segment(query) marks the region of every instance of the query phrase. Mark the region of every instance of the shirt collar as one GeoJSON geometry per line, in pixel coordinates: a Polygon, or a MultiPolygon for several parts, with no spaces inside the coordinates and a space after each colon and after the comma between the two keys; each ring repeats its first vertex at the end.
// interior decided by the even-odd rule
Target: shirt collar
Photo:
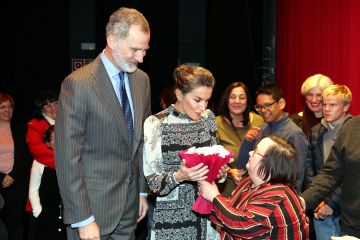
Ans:
{"type": "Polygon", "coordinates": [[[106,56],[104,52],[104,49],[101,55],[101,59],[106,69],[106,70],[110,77],[112,77],[119,74],[120,70],[114,66],[106,56]]]}
{"type": "Polygon", "coordinates": [[[284,117],[283,117],[277,121],[276,122],[272,122],[268,123],[269,125],[269,127],[270,125],[272,129],[277,129],[288,123],[288,122],[292,120],[289,119],[289,114],[286,112],[284,112],[284,117]]]}

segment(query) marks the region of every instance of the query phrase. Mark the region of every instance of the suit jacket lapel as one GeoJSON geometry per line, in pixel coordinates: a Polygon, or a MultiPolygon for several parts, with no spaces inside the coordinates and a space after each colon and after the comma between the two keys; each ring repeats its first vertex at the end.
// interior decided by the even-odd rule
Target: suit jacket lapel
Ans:
{"type": "Polygon", "coordinates": [[[94,87],[95,91],[103,104],[106,107],[116,123],[121,133],[125,138],[130,150],[130,144],[127,126],[123,111],[120,104],[115,92],[113,86],[106,70],[99,55],[94,61],[91,72],[95,79],[94,83],[94,87]]]}
{"type": "MultiPolygon", "coordinates": [[[[143,122],[142,124],[141,120],[142,118],[141,114],[143,113],[142,109],[138,109],[141,107],[141,103],[143,91],[140,91],[139,88],[138,83],[141,82],[137,78],[138,74],[137,76],[136,72],[131,74],[128,73],[129,84],[132,98],[133,106],[134,123],[133,142],[133,149],[137,149],[139,143],[140,143],[142,131],[141,131],[143,122]]],[[[133,155],[135,152],[137,151],[133,151],[133,155]]]]}

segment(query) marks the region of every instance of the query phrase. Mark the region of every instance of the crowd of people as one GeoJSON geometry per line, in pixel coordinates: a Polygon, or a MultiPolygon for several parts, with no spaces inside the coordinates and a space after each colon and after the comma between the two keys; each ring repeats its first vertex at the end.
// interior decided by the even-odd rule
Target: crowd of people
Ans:
{"type": "Polygon", "coordinates": [[[150,82],[147,74],[137,68],[149,48],[150,34],[149,24],[143,15],[135,9],[121,8],[111,15],[106,30],[107,46],[93,62],[71,73],[62,83],[60,95],[50,91],[41,92],[35,100],[33,118],[26,126],[11,121],[15,106],[12,96],[0,92],[0,174],[2,185],[0,192],[5,202],[0,215],[6,226],[10,240],[25,239],[22,209],[32,212],[28,239],[135,239],[136,224],[148,215],[148,239],[309,239],[309,222],[314,224],[317,240],[348,235],[360,238],[359,211],[357,197],[359,193],[357,142],[359,117],[353,117],[348,113],[352,98],[351,90],[344,85],[334,84],[329,77],[319,74],[309,77],[302,85],[301,92],[307,101],[304,111],[290,116],[284,110],[286,103],[280,86],[270,83],[258,88],[254,107],[249,89],[243,82],[235,82],[229,85],[222,94],[217,116],[207,108],[215,85],[215,78],[208,69],[180,64],[173,73],[175,85],[164,90],[160,98],[163,111],[151,116],[150,82]],[[216,181],[210,183],[206,181],[209,168],[204,162],[190,168],[178,153],[192,147],[212,146],[221,145],[233,152],[235,157],[219,170],[216,181]],[[211,215],[197,213],[191,209],[199,195],[212,203],[211,215]],[[313,212],[313,219],[308,219],[306,210],[313,212]]]}

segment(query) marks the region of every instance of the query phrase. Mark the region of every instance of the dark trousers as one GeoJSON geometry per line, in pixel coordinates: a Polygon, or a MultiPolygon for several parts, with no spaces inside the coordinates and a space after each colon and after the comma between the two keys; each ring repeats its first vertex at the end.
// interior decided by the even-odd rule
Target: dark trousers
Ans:
{"type": "Polygon", "coordinates": [[[5,202],[4,206],[0,211],[0,217],[5,224],[7,228],[8,232],[8,240],[24,240],[24,233],[23,216],[25,211],[25,207],[26,199],[28,192],[28,187],[24,187],[23,184],[18,183],[14,183],[7,188],[3,188],[0,185],[0,193],[3,197],[5,202]]]}

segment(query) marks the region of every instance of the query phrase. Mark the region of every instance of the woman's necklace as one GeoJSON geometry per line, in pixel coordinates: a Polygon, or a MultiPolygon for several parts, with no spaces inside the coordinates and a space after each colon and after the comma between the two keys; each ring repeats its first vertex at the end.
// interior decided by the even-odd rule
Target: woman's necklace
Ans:
{"type": "MultiPolygon", "coordinates": [[[[3,147],[0,145],[0,157],[6,166],[7,165],[11,165],[11,162],[15,161],[14,160],[14,143],[13,146],[13,152],[12,157],[8,160],[6,162],[3,151],[3,147]]],[[[10,124],[9,126],[3,133],[1,138],[3,138],[5,134],[8,130],[9,128],[10,130],[10,124]]]]}

